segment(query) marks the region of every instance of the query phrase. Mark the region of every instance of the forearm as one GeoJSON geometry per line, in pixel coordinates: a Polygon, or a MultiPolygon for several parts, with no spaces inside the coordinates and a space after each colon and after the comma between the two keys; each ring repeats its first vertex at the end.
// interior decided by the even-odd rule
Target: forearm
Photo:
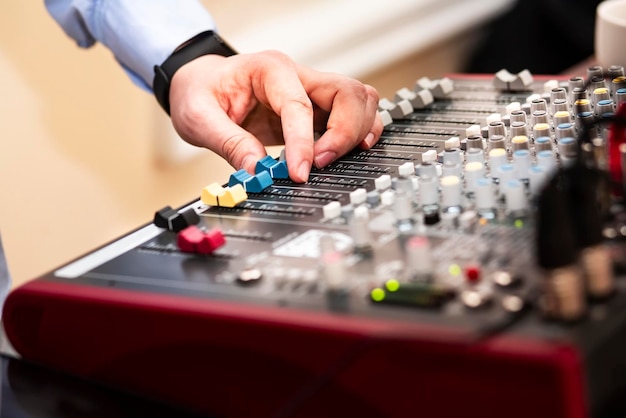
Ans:
{"type": "Polygon", "coordinates": [[[179,45],[202,31],[215,30],[215,23],[210,15],[198,0],[45,0],[46,7],[52,16],[77,43],[80,47],[90,47],[97,41],[109,48],[134,81],[143,87],[150,89],[152,84],[154,66],[162,63],[179,45]]]}

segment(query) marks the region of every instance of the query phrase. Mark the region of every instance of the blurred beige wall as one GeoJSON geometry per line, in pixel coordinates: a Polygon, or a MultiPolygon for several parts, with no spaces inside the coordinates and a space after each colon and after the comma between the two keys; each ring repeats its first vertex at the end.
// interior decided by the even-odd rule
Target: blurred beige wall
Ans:
{"type": "MultiPolygon", "coordinates": [[[[381,97],[392,98],[396,91],[403,87],[412,87],[418,78],[424,76],[435,78],[450,73],[460,71],[464,66],[467,58],[482,35],[481,29],[484,21],[472,23],[474,19],[488,19],[506,9],[511,0],[494,0],[492,5],[483,8],[492,10],[483,12],[488,16],[469,16],[465,19],[470,27],[466,30],[454,30],[448,27],[440,27],[442,40],[426,47],[422,45],[416,46],[416,52],[407,51],[405,55],[391,64],[372,71],[359,71],[350,75],[377,88],[381,97]]],[[[248,42],[240,36],[241,32],[248,33],[247,28],[262,29],[278,33],[271,36],[263,36],[279,45],[285,43],[279,38],[292,36],[272,26],[274,22],[263,23],[266,16],[285,15],[308,9],[311,2],[315,2],[318,8],[328,9],[328,14],[333,13],[334,8],[339,9],[341,13],[348,13],[332,0],[311,0],[300,2],[288,0],[272,0],[261,2],[250,0],[233,0],[226,2],[219,0],[203,0],[203,4],[210,10],[215,19],[221,34],[227,39],[239,39],[245,46],[249,43],[257,45],[257,42],[248,42]],[[239,11],[246,9],[246,14],[239,11]]],[[[333,32],[341,29],[321,22],[317,30],[297,35],[307,44],[314,43],[316,39],[334,38],[333,32]]],[[[430,20],[429,13],[433,7],[428,6],[429,0],[410,0],[416,5],[414,9],[425,9],[415,17],[430,20]]],[[[398,22],[393,22],[389,25],[403,24],[419,35],[423,31],[419,23],[411,21],[407,18],[398,22]]],[[[437,0],[441,8],[445,9],[447,5],[455,6],[463,2],[456,0],[437,0]]],[[[372,61],[376,61],[379,50],[367,51],[367,55],[372,61]]],[[[346,23],[353,18],[349,13],[336,20],[346,23]]],[[[377,0],[362,0],[363,9],[368,10],[368,3],[375,3],[377,0]]],[[[391,1],[386,7],[393,8],[399,6],[391,1]]],[[[312,20],[318,23],[319,17],[313,16],[312,20]]],[[[360,35],[360,41],[368,41],[360,35]]],[[[368,24],[377,21],[374,17],[368,24]]],[[[387,45],[392,48],[398,45],[387,45]]],[[[442,19],[438,14],[435,18],[442,19]]],[[[338,71],[333,68],[328,71],[338,71]]],[[[330,21],[334,19],[322,19],[330,21]]],[[[342,41],[347,42],[344,37],[342,41]]]]}
{"type": "Polygon", "coordinates": [[[155,210],[167,205],[178,206],[198,196],[202,187],[212,181],[224,181],[231,170],[227,164],[209,153],[182,166],[160,167],[154,157],[156,137],[168,133],[168,121],[161,113],[152,97],[132,84],[107,51],[101,47],[85,50],[77,48],[48,15],[42,0],[33,2],[11,1],[0,2],[0,219],[0,227],[8,261],[16,285],[21,283],[88,251],[150,220],[155,210]]]}
{"type": "MultiPolygon", "coordinates": [[[[105,49],[99,46],[86,50],[78,49],[47,14],[43,1],[0,1],[0,228],[14,284],[20,284],[64,263],[151,220],[154,211],[166,205],[179,206],[198,196],[202,187],[213,181],[224,182],[232,170],[227,164],[207,151],[183,164],[165,165],[157,163],[155,152],[159,140],[170,136],[169,122],[150,95],[134,86],[105,49]]],[[[412,84],[421,75],[433,76],[456,70],[471,39],[465,38],[446,45],[438,45],[426,54],[407,57],[406,61],[378,73],[364,76],[363,80],[379,88],[382,95],[390,95],[398,88],[412,84]]],[[[205,4],[211,9],[226,37],[242,25],[241,2],[219,2],[206,0],[205,4]]],[[[277,8],[296,7],[297,3],[280,0],[263,4],[262,10],[267,13],[277,8]]],[[[247,10],[246,19],[253,19],[257,15],[247,10]]],[[[247,1],[255,6],[262,3],[247,1]]]]}

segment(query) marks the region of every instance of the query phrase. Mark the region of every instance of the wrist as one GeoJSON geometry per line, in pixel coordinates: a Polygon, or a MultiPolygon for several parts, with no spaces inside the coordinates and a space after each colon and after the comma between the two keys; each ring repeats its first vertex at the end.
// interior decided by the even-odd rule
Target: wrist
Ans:
{"type": "Polygon", "coordinates": [[[160,65],[154,67],[153,91],[157,100],[166,113],[170,114],[170,104],[169,95],[172,79],[175,73],[185,64],[201,56],[214,54],[226,57],[237,54],[235,50],[213,31],[206,31],[195,36],[182,44],[160,65]]]}

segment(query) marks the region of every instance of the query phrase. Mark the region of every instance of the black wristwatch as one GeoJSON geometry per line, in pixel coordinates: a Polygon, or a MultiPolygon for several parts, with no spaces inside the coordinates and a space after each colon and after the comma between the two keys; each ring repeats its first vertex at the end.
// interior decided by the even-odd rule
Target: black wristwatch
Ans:
{"type": "Polygon", "coordinates": [[[238,53],[226,43],[219,35],[212,31],[206,31],[195,36],[183,44],[176,50],[159,66],[154,67],[155,76],[153,82],[153,89],[155,97],[163,109],[170,115],[170,105],[169,98],[170,84],[173,76],[178,69],[187,63],[203,55],[215,54],[227,57],[238,53]]]}

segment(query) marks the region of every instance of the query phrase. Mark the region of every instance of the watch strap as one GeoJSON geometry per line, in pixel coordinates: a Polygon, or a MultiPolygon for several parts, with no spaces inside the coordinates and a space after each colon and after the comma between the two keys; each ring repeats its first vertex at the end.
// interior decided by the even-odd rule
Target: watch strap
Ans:
{"type": "Polygon", "coordinates": [[[183,44],[176,50],[160,65],[154,66],[153,92],[158,102],[168,115],[170,114],[169,92],[172,79],[177,70],[187,63],[203,55],[215,54],[227,57],[238,53],[224,41],[218,34],[213,31],[205,31],[195,36],[183,44]]]}

